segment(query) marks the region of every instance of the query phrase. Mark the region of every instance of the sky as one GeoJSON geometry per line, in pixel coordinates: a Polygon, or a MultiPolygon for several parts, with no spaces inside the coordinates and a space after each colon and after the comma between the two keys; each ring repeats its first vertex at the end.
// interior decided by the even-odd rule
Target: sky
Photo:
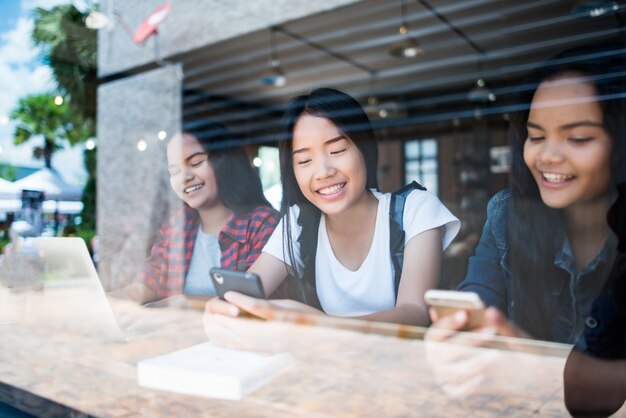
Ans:
{"type": "MultiPolygon", "coordinates": [[[[33,138],[25,144],[18,146],[13,145],[13,133],[16,125],[11,120],[7,125],[5,118],[17,104],[18,99],[29,94],[41,93],[53,90],[55,85],[49,68],[42,63],[38,51],[31,43],[30,36],[33,26],[31,11],[36,7],[50,8],[56,5],[72,2],[80,9],[84,8],[84,1],[56,0],[0,0],[0,146],[3,150],[0,154],[0,162],[5,162],[32,167],[44,167],[43,161],[32,159],[32,146],[44,144],[42,138],[33,138]]],[[[67,145],[65,149],[55,153],[52,160],[52,165],[68,183],[81,186],[85,183],[87,175],[83,163],[83,144],[72,148],[67,145]]]]}

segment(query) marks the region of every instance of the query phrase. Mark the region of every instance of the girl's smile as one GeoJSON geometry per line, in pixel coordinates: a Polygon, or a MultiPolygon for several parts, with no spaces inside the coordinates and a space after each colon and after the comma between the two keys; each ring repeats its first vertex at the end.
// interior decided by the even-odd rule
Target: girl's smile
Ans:
{"type": "Polygon", "coordinates": [[[558,173],[546,172],[541,172],[544,181],[549,185],[555,185],[564,183],[570,181],[575,178],[575,176],[558,173]]]}
{"type": "Polygon", "coordinates": [[[324,187],[316,191],[324,198],[329,199],[330,199],[334,198],[340,195],[343,190],[344,190],[346,183],[339,183],[341,184],[336,184],[329,186],[324,187]]]}
{"type": "Polygon", "coordinates": [[[185,194],[189,195],[194,193],[201,189],[204,185],[204,183],[199,183],[201,184],[195,184],[191,186],[184,188],[183,191],[185,194]]]}

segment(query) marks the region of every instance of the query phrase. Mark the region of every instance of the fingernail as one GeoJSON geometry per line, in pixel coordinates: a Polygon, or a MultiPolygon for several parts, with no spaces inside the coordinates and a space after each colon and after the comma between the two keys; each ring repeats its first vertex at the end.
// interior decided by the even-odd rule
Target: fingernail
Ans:
{"type": "Polygon", "coordinates": [[[229,314],[232,316],[237,316],[239,312],[238,308],[232,306],[230,307],[229,308],[229,314]]]}

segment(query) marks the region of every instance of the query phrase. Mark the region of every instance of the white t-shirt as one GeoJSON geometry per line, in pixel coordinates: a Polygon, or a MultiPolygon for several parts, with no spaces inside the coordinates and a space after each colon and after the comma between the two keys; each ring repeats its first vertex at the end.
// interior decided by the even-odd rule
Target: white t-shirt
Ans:
{"type": "MultiPolygon", "coordinates": [[[[395,304],[395,293],[393,269],[389,247],[389,210],[391,194],[371,191],[379,201],[374,235],[369,252],[359,269],[352,271],[343,266],[336,258],[331,247],[326,228],[324,215],[322,215],[318,232],[318,242],[316,256],[316,288],[321,305],[327,314],[339,316],[358,316],[393,308],[395,304]]],[[[403,216],[403,228],[405,232],[405,245],[412,238],[424,231],[442,226],[444,227],[442,252],[448,246],[460,229],[460,222],[439,200],[436,196],[426,191],[414,190],[408,196],[405,204],[403,216]]],[[[286,245],[283,241],[283,220],[281,220],[263,250],[287,264],[292,265],[286,245]]],[[[294,205],[290,209],[291,229],[295,263],[302,269],[302,261],[297,240],[302,228],[296,223],[300,208],[294,205]]]]}

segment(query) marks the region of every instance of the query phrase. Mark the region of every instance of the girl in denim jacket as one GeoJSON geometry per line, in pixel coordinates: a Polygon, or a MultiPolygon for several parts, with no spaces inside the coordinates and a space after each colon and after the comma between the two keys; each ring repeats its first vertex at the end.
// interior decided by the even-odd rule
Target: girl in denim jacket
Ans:
{"type": "MultiPolygon", "coordinates": [[[[561,54],[550,61],[533,76],[534,82],[521,86],[527,97],[521,102],[530,104],[529,108],[518,115],[512,137],[513,156],[511,189],[501,191],[492,198],[488,206],[488,219],[474,257],[470,258],[467,277],[459,286],[459,290],[476,292],[490,308],[485,312],[485,326],[504,336],[528,337],[570,343],[574,343],[586,324],[592,320],[589,316],[592,302],[603,287],[611,267],[617,241],[606,223],[607,212],[615,197],[615,173],[624,162],[625,116],[625,91],[624,64],[619,51],[580,48],[561,54]]],[[[449,318],[433,318],[439,328],[459,329],[466,325],[467,313],[460,311],[449,318]]]]}

